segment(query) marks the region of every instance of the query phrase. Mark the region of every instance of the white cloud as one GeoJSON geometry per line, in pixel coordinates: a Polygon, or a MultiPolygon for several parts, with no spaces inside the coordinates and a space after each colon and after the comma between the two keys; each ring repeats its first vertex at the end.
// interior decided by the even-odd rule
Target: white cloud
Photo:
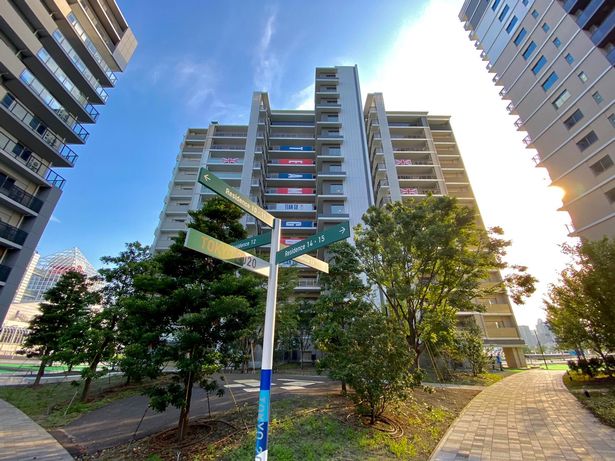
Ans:
{"type": "Polygon", "coordinates": [[[281,69],[281,65],[277,53],[271,49],[272,38],[275,32],[275,25],[277,12],[274,8],[269,14],[260,40],[255,51],[255,59],[254,82],[257,91],[271,91],[275,83],[279,78],[281,69]]]}
{"type": "Polygon", "coordinates": [[[314,100],[315,84],[313,83],[291,95],[290,100],[290,106],[295,110],[314,110],[314,100]]]}
{"type": "Polygon", "coordinates": [[[51,222],[57,223],[61,223],[61,220],[54,215],[52,214],[49,220],[51,222]]]}
{"type": "Polygon", "coordinates": [[[501,225],[506,232],[506,237],[514,241],[508,255],[511,262],[528,265],[532,274],[540,279],[538,291],[523,307],[515,309],[519,323],[533,325],[538,317],[543,317],[542,302],[548,283],[554,282],[566,259],[561,253],[558,245],[567,239],[565,224],[569,222],[568,214],[555,211],[562,205],[557,191],[548,189],[548,176],[545,170],[534,168],[531,158],[536,151],[525,149],[522,142],[525,133],[517,133],[513,125],[515,118],[505,112],[506,102],[501,100],[488,72],[458,18],[461,2],[454,0],[432,0],[422,12],[401,28],[393,45],[373,67],[374,73],[364,77],[363,92],[383,92],[387,109],[428,111],[432,114],[452,115],[452,125],[485,222],[489,226],[501,225]]]}

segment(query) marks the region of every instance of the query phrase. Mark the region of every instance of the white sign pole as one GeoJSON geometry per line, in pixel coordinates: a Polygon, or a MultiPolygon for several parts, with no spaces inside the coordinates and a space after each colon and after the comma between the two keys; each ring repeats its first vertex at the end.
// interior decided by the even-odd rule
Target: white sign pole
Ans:
{"type": "Polygon", "coordinates": [[[281,224],[281,219],[275,218],[273,225],[269,262],[270,266],[267,293],[265,321],[264,327],[263,352],[261,366],[260,391],[259,396],[257,426],[256,429],[256,448],[255,461],[266,461],[268,456],[268,432],[270,405],[270,397],[272,372],[274,337],[276,304],[277,298],[278,267],[276,261],[276,255],[280,248],[281,224]]]}

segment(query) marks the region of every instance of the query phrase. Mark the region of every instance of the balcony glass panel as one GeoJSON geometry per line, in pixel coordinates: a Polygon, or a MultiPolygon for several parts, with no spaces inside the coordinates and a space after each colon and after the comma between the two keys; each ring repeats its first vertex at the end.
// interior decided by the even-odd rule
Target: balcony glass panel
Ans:
{"type": "Polygon", "coordinates": [[[90,53],[109,79],[114,86],[116,84],[117,78],[102,57],[94,44],[88,36],[83,28],[72,12],[67,17],[68,21],[71,25],[90,53]]]}
{"type": "Polygon", "coordinates": [[[0,193],[6,196],[12,200],[38,213],[42,206],[43,202],[14,184],[15,180],[1,173],[0,174],[0,193]]]}
{"type": "Polygon", "coordinates": [[[61,139],[50,130],[36,117],[32,114],[8,92],[0,103],[11,112],[17,118],[23,122],[57,153],[73,165],[78,157],[76,153],[60,140],[61,139]]]}
{"type": "Polygon", "coordinates": [[[6,223],[0,221],[0,237],[15,243],[19,245],[23,245],[28,234],[24,231],[6,223]]]}
{"type": "Polygon", "coordinates": [[[79,71],[94,88],[103,101],[106,102],[108,98],[108,94],[101,85],[75,51],[63,35],[59,30],[55,30],[52,35],[56,41],[65,52],[79,71]]]}
{"type": "Polygon", "coordinates": [[[11,269],[11,268],[5,265],[1,264],[0,265],[0,282],[6,282],[10,273],[11,269]]]}
{"type": "Polygon", "coordinates": [[[34,93],[38,95],[41,100],[62,120],[67,124],[67,126],[84,141],[86,140],[89,134],[82,125],[78,123],[77,119],[66,110],[36,78],[26,69],[20,74],[20,78],[25,84],[29,86],[34,93]]]}

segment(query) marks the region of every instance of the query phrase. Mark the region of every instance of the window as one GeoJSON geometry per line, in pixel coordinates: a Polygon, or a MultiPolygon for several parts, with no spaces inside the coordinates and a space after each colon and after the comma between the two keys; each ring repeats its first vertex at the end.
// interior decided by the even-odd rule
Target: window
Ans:
{"type": "Polygon", "coordinates": [[[607,118],[613,127],[615,128],[615,113],[611,113],[607,118]]]}
{"type": "Polygon", "coordinates": [[[559,47],[561,44],[560,38],[556,37],[553,39],[553,43],[556,48],[560,48],[559,47]]]}
{"type": "Polygon", "coordinates": [[[506,29],[506,32],[510,34],[514,27],[518,21],[518,20],[517,16],[513,16],[506,29]]]}
{"type": "Polygon", "coordinates": [[[594,131],[592,131],[578,141],[576,143],[581,152],[585,151],[586,149],[598,140],[598,138],[594,131]]]}
{"type": "Polygon", "coordinates": [[[329,187],[329,193],[334,194],[343,194],[343,184],[339,183],[335,183],[337,184],[330,184],[329,187]]]}
{"type": "Polygon", "coordinates": [[[543,56],[541,56],[532,68],[532,72],[536,75],[539,73],[543,66],[547,63],[547,59],[543,56]]]}
{"type": "Polygon", "coordinates": [[[610,168],[614,163],[612,159],[611,159],[609,155],[606,155],[597,162],[593,164],[589,167],[596,176],[600,174],[610,168]]]}
{"type": "Polygon", "coordinates": [[[495,11],[499,5],[501,0],[494,0],[494,1],[491,7],[492,10],[495,11]]]}
{"type": "Polygon", "coordinates": [[[615,201],[615,188],[613,188],[605,193],[605,195],[609,201],[609,203],[614,203],[615,201]]]}
{"type": "Polygon", "coordinates": [[[523,53],[522,57],[526,60],[529,58],[536,47],[536,45],[534,41],[533,42],[532,40],[523,53]]]}
{"type": "Polygon", "coordinates": [[[545,33],[549,31],[550,27],[546,22],[544,24],[543,22],[542,29],[545,33]]]}
{"type": "Polygon", "coordinates": [[[548,91],[558,79],[558,75],[554,72],[552,72],[543,83],[542,87],[544,91],[548,91]]]}
{"type": "Polygon", "coordinates": [[[585,73],[586,72],[581,71],[578,75],[579,79],[584,83],[589,79],[585,73]]]}
{"type": "Polygon", "coordinates": [[[528,4],[528,0],[522,0],[522,4],[525,6],[529,5],[528,4]]]}
{"type": "Polygon", "coordinates": [[[330,146],[329,146],[325,149],[327,150],[323,149],[324,150],[323,155],[337,156],[341,155],[341,151],[340,147],[330,146]]]}
{"type": "Polygon", "coordinates": [[[330,211],[332,215],[337,215],[344,214],[345,212],[345,207],[343,203],[339,203],[341,204],[331,204],[330,211]]]}
{"type": "Polygon", "coordinates": [[[524,29],[526,28],[522,28],[517,35],[514,40],[514,44],[517,46],[519,45],[527,33],[528,32],[524,29]]]}
{"type": "Polygon", "coordinates": [[[579,121],[583,118],[584,115],[578,108],[572,115],[565,120],[563,122],[564,126],[569,130],[579,121]]]}
{"type": "Polygon", "coordinates": [[[603,101],[603,98],[598,91],[597,91],[592,94],[592,97],[598,105],[599,104],[603,101]]]}
{"type": "Polygon", "coordinates": [[[499,21],[502,22],[504,18],[505,18],[507,14],[510,9],[511,8],[507,5],[505,5],[505,6],[500,14],[498,18],[499,21]]]}
{"type": "Polygon", "coordinates": [[[574,58],[569,52],[567,55],[566,53],[565,60],[566,60],[568,64],[572,64],[574,62],[574,58]]]}
{"type": "Polygon", "coordinates": [[[334,172],[332,173],[342,172],[342,166],[343,165],[335,163],[337,164],[330,164],[328,170],[328,172],[334,172]]]}
{"type": "Polygon", "coordinates": [[[535,18],[536,19],[539,15],[538,11],[535,9],[534,9],[531,14],[533,18],[535,18]]]}

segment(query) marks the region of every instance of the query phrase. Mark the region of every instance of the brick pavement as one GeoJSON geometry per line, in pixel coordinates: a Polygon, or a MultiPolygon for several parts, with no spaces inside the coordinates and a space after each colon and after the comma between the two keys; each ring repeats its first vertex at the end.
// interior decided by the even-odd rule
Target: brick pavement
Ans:
{"type": "Polygon", "coordinates": [[[10,460],[15,461],[35,460],[52,461],[73,461],[73,459],[63,447],[54,438],[22,412],[0,398],[0,461],[10,460]]]}
{"type": "Polygon", "coordinates": [[[432,461],[476,461],[480,460],[515,461],[529,460],[534,461],[615,460],[615,430],[601,423],[570,394],[562,382],[562,371],[531,370],[511,376],[487,388],[471,401],[451,427],[430,459],[432,461]]]}

